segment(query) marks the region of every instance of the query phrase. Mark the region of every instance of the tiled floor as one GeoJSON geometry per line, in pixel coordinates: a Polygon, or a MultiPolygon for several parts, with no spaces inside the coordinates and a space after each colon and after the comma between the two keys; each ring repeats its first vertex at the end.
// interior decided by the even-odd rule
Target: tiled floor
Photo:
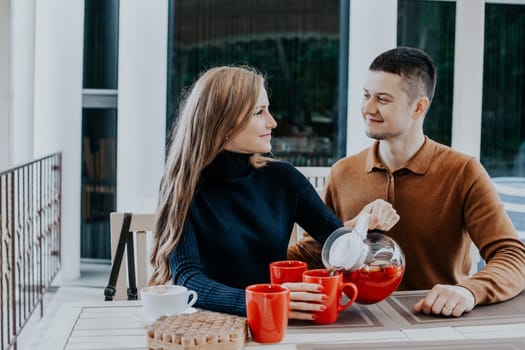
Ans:
{"type": "Polygon", "coordinates": [[[78,280],[66,282],[62,281],[59,272],[48,292],[44,296],[44,315],[41,319],[39,309],[37,309],[32,317],[26,325],[20,335],[18,342],[18,350],[35,350],[39,341],[46,330],[49,322],[52,319],[62,303],[66,302],[87,301],[93,301],[95,302],[104,300],[104,289],[108,281],[110,269],[110,264],[102,264],[90,263],[81,265],[81,275],[78,280]]]}

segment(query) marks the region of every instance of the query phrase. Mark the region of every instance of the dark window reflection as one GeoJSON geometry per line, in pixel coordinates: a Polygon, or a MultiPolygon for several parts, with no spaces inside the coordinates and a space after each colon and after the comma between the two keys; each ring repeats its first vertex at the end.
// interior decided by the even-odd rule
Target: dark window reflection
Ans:
{"type": "Polygon", "coordinates": [[[81,258],[109,259],[111,255],[110,248],[110,237],[109,214],[116,209],[116,179],[117,145],[117,109],[84,109],[82,121],[82,155],[81,226],[81,258]]]}
{"type": "Polygon", "coordinates": [[[487,4],[485,8],[483,99],[481,153],[481,161],[491,176],[525,176],[525,39],[525,5],[511,5],[487,4]]]}
{"type": "Polygon", "coordinates": [[[85,0],[85,6],[83,76],[83,87],[86,89],[117,89],[118,41],[118,0],[85,0]]]}
{"type": "MultiPolygon", "coordinates": [[[[217,0],[193,1],[175,0],[170,2],[170,26],[168,80],[168,129],[176,115],[181,92],[191,85],[200,72],[213,66],[246,64],[255,67],[266,75],[269,88],[271,111],[278,123],[273,140],[273,154],[278,158],[290,161],[296,165],[323,166],[330,165],[345,152],[345,141],[340,139],[346,134],[346,72],[341,74],[339,66],[342,56],[346,65],[346,56],[341,54],[340,41],[340,0],[316,1],[290,0],[240,1],[217,0]],[[344,98],[340,98],[340,80],[342,76],[345,91],[344,98]],[[344,111],[344,117],[340,123],[340,110],[344,111]]],[[[349,26],[347,22],[341,26],[349,26]]]]}
{"type": "Polygon", "coordinates": [[[399,0],[398,5],[398,37],[397,42],[398,46],[408,46],[420,48],[429,54],[433,59],[437,69],[437,83],[435,96],[424,123],[424,132],[431,138],[437,141],[450,146],[451,142],[452,114],[455,36],[455,2],[441,1],[399,0]]]}

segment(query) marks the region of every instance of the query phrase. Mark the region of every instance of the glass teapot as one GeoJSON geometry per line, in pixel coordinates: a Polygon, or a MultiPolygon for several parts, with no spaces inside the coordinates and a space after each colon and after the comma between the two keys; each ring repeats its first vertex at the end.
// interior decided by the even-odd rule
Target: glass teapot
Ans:
{"type": "Polygon", "coordinates": [[[365,213],[360,216],[354,230],[343,227],[336,230],[328,237],[322,248],[322,261],[326,268],[334,270],[343,270],[344,282],[353,282],[358,288],[358,295],[356,302],[363,304],[370,304],[378,302],[389,296],[398,286],[404,274],[405,268],[405,257],[400,247],[393,239],[382,233],[367,233],[370,215],[365,213]]]}

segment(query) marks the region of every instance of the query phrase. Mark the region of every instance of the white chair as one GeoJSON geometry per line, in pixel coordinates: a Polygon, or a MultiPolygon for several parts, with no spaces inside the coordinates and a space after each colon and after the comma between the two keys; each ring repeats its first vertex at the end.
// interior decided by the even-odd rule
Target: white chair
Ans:
{"type": "Polygon", "coordinates": [[[321,196],[325,187],[328,177],[330,171],[330,167],[296,167],[312,184],[318,192],[321,196]]]}
{"type": "MultiPolygon", "coordinates": [[[[134,264],[135,276],[137,291],[146,286],[149,277],[151,273],[151,268],[149,261],[150,245],[154,228],[156,215],[154,214],[132,214],[130,223],[129,234],[133,236],[134,264]]],[[[127,300],[127,289],[129,285],[128,274],[127,247],[124,252],[115,285],[115,293],[112,300],[127,300]]],[[[115,262],[115,257],[124,220],[124,213],[119,213],[115,212],[110,214],[111,246],[111,258],[112,266],[115,262]]],[[[297,239],[297,232],[291,235],[290,244],[294,244],[297,239]]],[[[294,225],[294,232],[300,230],[300,226],[294,225]]],[[[141,293],[137,293],[139,298],[141,293]]]]}
{"type": "MultiPolygon", "coordinates": [[[[330,170],[330,167],[296,167],[310,182],[318,192],[319,196],[323,196],[324,187],[326,184],[330,170]]],[[[292,231],[290,242],[289,244],[292,245],[303,238],[304,233],[304,229],[297,224],[295,224],[292,231]]]]}
{"type": "MultiPolygon", "coordinates": [[[[135,277],[138,291],[147,285],[148,278],[150,267],[149,263],[148,234],[152,234],[154,228],[156,215],[154,214],[132,214],[129,232],[129,234],[134,236],[134,247],[135,277]]],[[[111,247],[111,258],[112,264],[114,264],[117,248],[124,219],[124,213],[110,213],[111,247]]],[[[116,284],[116,291],[113,300],[126,300],[128,283],[127,279],[128,273],[127,251],[125,251],[120,267],[116,284]]],[[[140,299],[140,293],[138,295],[140,299]]]]}
{"type": "MultiPolygon", "coordinates": [[[[132,217],[129,231],[134,237],[135,269],[135,273],[138,290],[146,286],[150,271],[148,242],[147,235],[152,233],[154,228],[156,215],[152,213],[150,214],[132,214],[132,217]]],[[[317,191],[320,196],[321,196],[329,174],[330,167],[297,167],[310,181],[317,191]]],[[[110,213],[111,239],[111,259],[113,265],[116,253],[124,218],[124,213],[110,213]]],[[[128,283],[127,279],[128,273],[127,252],[125,252],[119,271],[116,286],[116,291],[113,300],[126,300],[128,283]]],[[[303,237],[304,231],[299,225],[295,224],[291,236],[289,244],[292,245],[303,237]]]]}

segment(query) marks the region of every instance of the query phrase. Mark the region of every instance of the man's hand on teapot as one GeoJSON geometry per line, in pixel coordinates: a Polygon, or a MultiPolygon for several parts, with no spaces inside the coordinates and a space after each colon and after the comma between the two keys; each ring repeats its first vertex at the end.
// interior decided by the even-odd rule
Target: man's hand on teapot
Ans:
{"type": "Polygon", "coordinates": [[[289,319],[315,320],[315,315],[311,312],[316,311],[323,311],[327,308],[324,304],[328,299],[327,295],[323,293],[324,289],[321,285],[314,283],[295,282],[293,283],[283,283],[282,286],[287,287],[290,291],[290,310],[289,319]]]}
{"type": "Polygon", "coordinates": [[[414,311],[429,314],[433,314],[458,317],[462,315],[463,313],[471,311],[475,305],[475,298],[471,291],[461,286],[453,285],[446,285],[436,284],[426,296],[414,305],[414,311]]]}
{"type": "Polygon", "coordinates": [[[376,229],[384,231],[388,231],[398,222],[400,218],[396,211],[393,207],[391,203],[381,199],[377,199],[372,202],[366,205],[357,216],[349,220],[344,222],[344,226],[354,228],[360,215],[364,213],[370,213],[369,230],[376,229]]]}

